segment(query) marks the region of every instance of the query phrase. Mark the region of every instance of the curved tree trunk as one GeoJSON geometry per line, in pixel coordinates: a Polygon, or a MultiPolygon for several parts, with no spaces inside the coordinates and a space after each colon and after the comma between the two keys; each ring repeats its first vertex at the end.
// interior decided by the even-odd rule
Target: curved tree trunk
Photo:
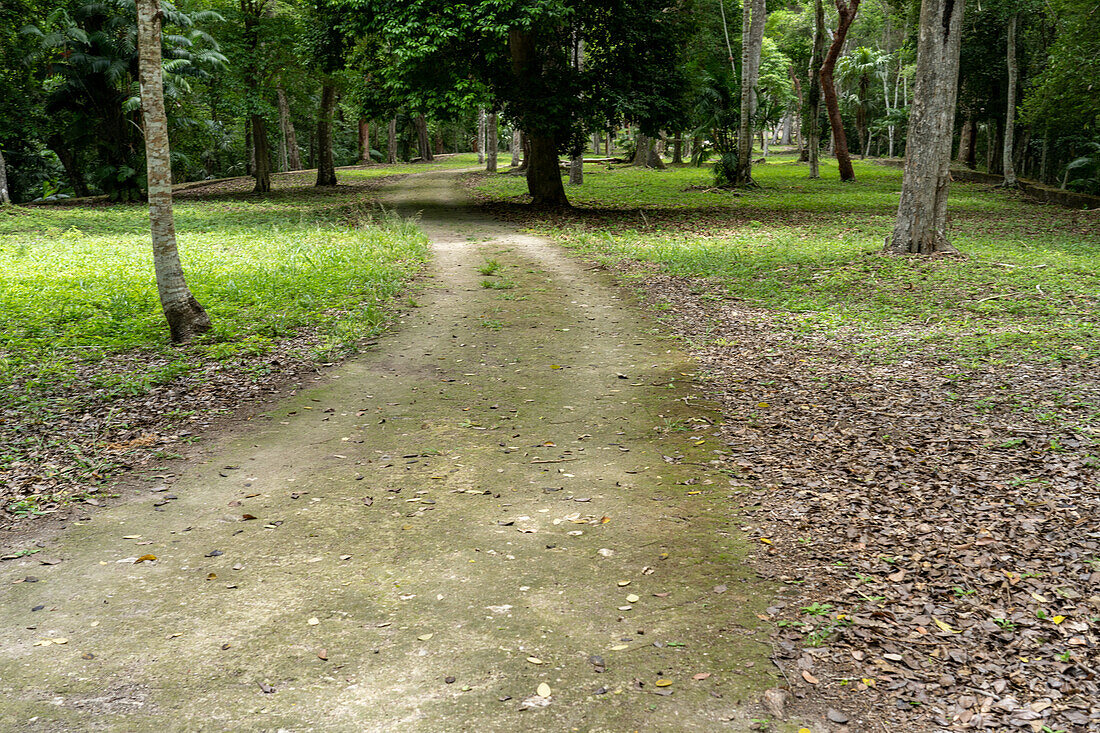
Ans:
{"type": "Polygon", "coordinates": [[[336,103],[336,94],[335,85],[329,81],[325,81],[322,85],[317,131],[318,143],[318,160],[316,186],[320,187],[337,185],[333,156],[332,141],[332,130],[333,114],[336,103]]]}
{"type": "Polygon", "coordinates": [[[387,153],[387,162],[390,164],[396,164],[397,160],[397,120],[394,118],[389,121],[388,128],[387,153]]]}
{"type": "Polygon", "coordinates": [[[1018,182],[1015,170],[1014,159],[1014,144],[1018,69],[1016,55],[1016,44],[1018,13],[1014,13],[1009,22],[1007,40],[1007,64],[1008,78],[1007,105],[1003,152],[1003,163],[1004,179],[1002,185],[1006,187],[1018,187],[1018,182]]]}
{"type": "Polygon", "coordinates": [[[138,37],[140,94],[145,136],[149,209],[154,265],[159,296],[173,342],[187,342],[212,328],[209,317],[187,287],[178,253],[174,229],[171,174],[167,121],[163,97],[163,81],[161,61],[161,12],[158,0],[136,0],[138,37]]]}
{"type": "Polygon", "coordinates": [[[498,154],[499,150],[498,127],[498,116],[496,111],[488,115],[486,133],[486,168],[487,172],[496,172],[498,167],[498,154]]]}
{"type": "Polygon", "coordinates": [[[822,64],[820,78],[828,112],[841,181],[855,181],[855,176],[851,161],[838,102],[834,78],[834,71],[845,41],[846,35],[858,11],[860,0],[834,0],[839,16],[838,26],[829,49],[822,64]]]}
{"type": "Polygon", "coordinates": [[[958,75],[964,0],[922,0],[914,95],[911,111],[903,183],[897,218],[893,234],[886,242],[885,251],[892,254],[926,254],[955,251],[946,237],[946,215],[958,75]]]}
{"type": "Polygon", "coordinates": [[[738,162],[732,185],[740,187],[755,185],[751,177],[753,136],[757,104],[756,86],[758,81],[766,12],[765,0],[744,0],[743,10],[740,130],[738,136],[738,162]]]}
{"type": "Polygon", "coordinates": [[[1,149],[0,151],[0,204],[10,204],[11,200],[10,196],[6,168],[6,164],[1,149]]]}

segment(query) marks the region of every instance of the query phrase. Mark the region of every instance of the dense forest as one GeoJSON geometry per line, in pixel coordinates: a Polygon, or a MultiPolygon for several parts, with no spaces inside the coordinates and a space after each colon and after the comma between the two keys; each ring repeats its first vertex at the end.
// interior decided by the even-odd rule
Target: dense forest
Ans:
{"type": "MultiPolygon", "coordinates": [[[[525,148],[535,164],[555,167],[558,154],[636,155],[641,163],[714,164],[718,183],[736,180],[737,141],[742,140],[742,118],[765,158],[771,145],[796,145],[815,167],[817,154],[863,157],[903,157],[908,139],[919,24],[919,1],[760,2],[758,49],[737,2],[675,2],[489,3],[473,7],[436,3],[183,0],[164,4],[163,69],[174,182],[252,175],[263,192],[270,172],[434,158],[443,153],[525,148]],[[541,55],[541,70],[522,79],[514,73],[517,22],[531,29],[524,40],[541,55]],[[742,106],[745,63],[756,51],[753,107],[742,106]]],[[[0,151],[11,201],[99,194],[121,201],[143,198],[145,182],[138,85],[135,5],[132,0],[12,1],[0,8],[0,151]]],[[[1011,186],[1018,176],[1077,191],[1100,193],[1100,33],[1100,5],[1092,0],[987,0],[965,8],[952,153],[959,165],[999,175],[1011,186]]]]}

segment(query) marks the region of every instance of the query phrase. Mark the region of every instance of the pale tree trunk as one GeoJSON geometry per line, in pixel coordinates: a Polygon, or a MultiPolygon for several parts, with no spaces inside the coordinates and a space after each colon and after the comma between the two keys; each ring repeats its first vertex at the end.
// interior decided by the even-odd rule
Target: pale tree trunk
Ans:
{"type": "Polygon", "coordinates": [[[1007,61],[1008,81],[1006,121],[1004,138],[1003,157],[1004,178],[1002,185],[1006,187],[1017,187],[1019,184],[1016,176],[1014,162],[1014,144],[1018,69],[1016,55],[1016,42],[1018,18],[1018,13],[1014,13],[1009,21],[1007,43],[1007,61]]]}
{"type": "Polygon", "coordinates": [[[336,92],[335,85],[330,81],[325,80],[322,85],[321,97],[317,127],[318,147],[318,156],[317,177],[315,186],[320,187],[337,185],[333,156],[332,141],[332,131],[333,115],[336,104],[336,92]]]}
{"type": "Polygon", "coordinates": [[[280,81],[277,87],[277,97],[280,131],[280,144],[279,153],[282,170],[300,170],[302,166],[296,138],[296,134],[285,91],[280,81]]]}
{"type": "Polygon", "coordinates": [[[511,168],[518,168],[522,162],[523,154],[522,133],[518,128],[514,128],[512,133],[511,152],[511,168]]]}
{"type": "Polygon", "coordinates": [[[496,172],[498,168],[498,153],[499,143],[498,116],[496,112],[493,112],[487,116],[486,135],[486,170],[489,172],[496,172]]]}
{"type": "Polygon", "coordinates": [[[955,159],[958,163],[964,163],[967,155],[968,143],[973,125],[973,120],[972,116],[968,115],[964,122],[963,126],[960,132],[959,142],[955,159]]]}
{"type": "Polygon", "coordinates": [[[832,139],[841,181],[855,181],[855,176],[849,153],[846,135],[844,131],[834,79],[834,70],[844,44],[847,33],[858,11],[860,0],[834,0],[839,14],[838,26],[829,49],[822,64],[820,73],[822,88],[825,99],[832,131],[832,139]]]}
{"type": "Polygon", "coordinates": [[[360,118],[358,122],[358,129],[359,165],[369,165],[373,163],[370,153],[371,148],[370,139],[370,124],[368,120],[360,118]]]}
{"type": "MultiPolygon", "coordinates": [[[[887,75],[888,75],[888,66],[882,75],[882,79],[884,94],[884,103],[887,116],[891,112],[890,99],[887,75]]],[[[893,157],[894,143],[895,127],[891,124],[888,128],[888,157],[893,157]]]]}
{"type": "Polygon", "coordinates": [[[478,156],[478,161],[479,165],[485,165],[485,161],[486,121],[486,111],[482,108],[478,108],[478,124],[476,145],[478,156]]]}
{"type": "Polygon", "coordinates": [[[394,118],[389,121],[388,128],[387,153],[387,162],[392,165],[397,163],[397,120],[394,118]]]}
{"type": "Polygon", "coordinates": [[[601,136],[599,132],[593,132],[592,135],[593,153],[598,157],[600,154],[601,136]]]}
{"type": "Polygon", "coordinates": [[[959,64],[964,0],[922,0],[914,93],[911,109],[903,184],[895,228],[885,247],[887,254],[926,254],[955,251],[946,237],[948,191],[959,64]]]}
{"type": "Polygon", "coordinates": [[[0,153],[0,204],[10,204],[11,202],[9,191],[5,160],[1,150],[0,153]]]}
{"type": "Polygon", "coordinates": [[[732,184],[741,187],[754,185],[751,174],[752,160],[753,133],[757,104],[757,94],[756,87],[758,80],[766,13],[765,0],[744,0],[743,9],[742,43],[741,108],[740,128],[738,138],[738,164],[732,184]]]}
{"type": "MultiPolygon", "coordinates": [[[[569,185],[583,185],[583,172],[584,152],[583,147],[576,154],[571,156],[569,168],[569,185]]],[[[573,57],[572,62],[575,69],[579,72],[583,70],[584,62],[584,43],[583,39],[577,38],[573,46],[573,57]]]]}
{"type": "Polygon", "coordinates": [[[163,94],[161,43],[161,12],[158,0],[136,0],[139,55],[139,81],[146,150],[149,207],[154,266],[159,295],[173,342],[184,343],[211,329],[209,317],[187,287],[178,253],[174,229],[169,141],[163,94]]]}
{"type": "Polygon", "coordinates": [[[808,111],[806,123],[808,142],[809,179],[820,179],[819,165],[821,138],[820,109],[821,93],[821,83],[820,74],[824,51],[825,23],[823,0],[815,0],[815,28],[809,72],[810,82],[808,93],[808,111]]]}

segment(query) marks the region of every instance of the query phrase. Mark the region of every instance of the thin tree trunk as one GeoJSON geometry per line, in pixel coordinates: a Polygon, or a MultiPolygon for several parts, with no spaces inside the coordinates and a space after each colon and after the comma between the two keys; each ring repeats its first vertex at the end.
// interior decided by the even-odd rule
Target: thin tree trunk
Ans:
{"type": "Polygon", "coordinates": [[[9,191],[5,160],[0,149],[0,204],[10,204],[11,202],[9,191]]]}
{"type": "Polygon", "coordinates": [[[1049,162],[1050,136],[1049,131],[1044,131],[1044,135],[1041,150],[1039,169],[1039,180],[1043,183],[1049,183],[1049,162]]]}
{"type": "Polygon", "coordinates": [[[254,192],[259,193],[271,192],[271,174],[272,168],[270,150],[267,133],[266,124],[262,116],[258,114],[252,114],[251,121],[253,164],[252,174],[256,181],[254,192]]]}
{"type": "Polygon", "coordinates": [[[415,122],[418,141],[419,154],[422,162],[430,162],[434,160],[431,148],[431,144],[427,122],[423,114],[416,116],[415,122]]]}
{"type": "Polygon", "coordinates": [[[740,128],[738,137],[737,166],[732,185],[742,187],[755,185],[751,175],[752,161],[753,135],[757,106],[757,94],[756,87],[758,80],[766,13],[765,0],[744,0],[743,9],[742,42],[742,56],[740,128]]]}
{"type": "Polygon", "coordinates": [[[320,187],[337,185],[333,156],[332,134],[333,114],[336,104],[336,92],[335,85],[330,81],[326,80],[322,84],[320,107],[317,127],[318,147],[318,159],[316,186],[320,187]]]}
{"type": "Polygon", "coordinates": [[[149,208],[154,265],[159,296],[173,342],[184,343],[211,329],[209,317],[187,286],[178,253],[173,221],[171,167],[166,112],[164,107],[161,44],[161,11],[158,0],[136,0],[139,55],[139,72],[141,104],[145,138],[149,208]]]}
{"type": "Polygon", "coordinates": [[[392,165],[397,163],[397,122],[396,118],[392,118],[388,124],[387,157],[387,162],[392,165]]]}
{"type": "Polygon", "coordinates": [[[676,136],[673,140],[673,155],[672,164],[678,166],[683,164],[683,141],[682,132],[677,132],[676,136]]]}
{"type": "Polygon", "coordinates": [[[485,159],[486,137],[486,112],[484,108],[478,108],[478,121],[477,138],[475,142],[476,151],[478,155],[478,161],[479,165],[484,165],[486,161],[485,159]]]}
{"type": "Polygon", "coordinates": [[[809,178],[816,179],[820,178],[819,165],[821,138],[820,110],[821,92],[821,80],[820,73],[824,50],[825,20],[823,0],[815,0],[815,28],[809,72],[810,82],[808,93],[808,108],[807,123],[809,178]]]}
{"type": "Polygon", "coordinates": [[[369,165],[373,163],[370,153],[371,148],[370,139],[370,124],[368,120],[360,118],[358,122],[358,138],[359,158],[358,163],[361,165],[369,165]]]}
{"type": "Polygon", "coordinates": [[[965,161],[966,152],[969,138],[973,125],[973,120],[972,116],[968,114],[961,129],[957,151],[957,153],[954,160],[961,163],[965,161]]]}
{"type": "Polygon", "coordinates": [[[301,166],[300,156],[298,151],[295,131],[289,109],[289,105],[285,91],[280,80],[276,88],[280,133],[279,148],[278,152],[281,170],[299,170],[301,166]]]}
{"type": "Polygon", "coordinates": [[[1013,13],[1008,25],[1007,52],[1007,60],[1008,80],[1007,103],[1003,153],[1004,187],[1015,187],[1019,186],[1015,171],[1014,156],[1016,102],[1018,71],[1016,55],[1016,44],[1018,13],[1013,13]]]}
{"type": "Polygon", "coordinates": [[[600,154],[601,136],[599,132],[593,132],[592,136],[593,152],[598,158],[600,154]]]}
{"type": "MultiPolygon", "coordinates": [[[[583,175],[584,151],[583,146],[570,157],[569,172],[569,185],[583,185],[583,175]]],[[[584,39],[574,36],[574,40],[572,52],[572,65],[579,72],[583,70],[584,64],[584,39]]]]}
{"type": "Polygon", "coordinates": [[[841,181],[855,181],[855,176],[851,161],[839,107],[834,79],[835,66],[843,47],[847,33],[858,11],[860,0],[834,0],[839,16],[838,26],[820,71],[821,82],[828,112],[841,181]]]}
{"type": "Polygon", "coordinates": [[[514,128],[512,132],[511,153],[512,154],[511,163],[511,168],[519,168],[522,162],[523,156],[523,150],[522,133],[518,128],[514,128]]]}
{"type": "Polygon", "coordinates": [[[522,158],[520,164],[516,170],[520,172],[526,172],[529,166],[531,151],[531,145],[529,136],[525,133],[521,131],[521,146],[522,158]]]}
{"type": "Polygon", "coordinates": [[[486,139],[487,157],[486,170],[489,172],[496,172],[498,168],[498,150],[499,146],[498,123],[498,116],[497,112],[493,112],[487,117],[486,139]]]}
{"type": "Polygon", "coordinates": [[[914,96],[911,109],[907,151],[898,215],[892,236],[886,242],[885,251],[894,254],[928,254],[954,251],[947,238],[947,204],[958,75],[964,0],[922,0],[914,96]]]}
{"type": "Polygon", "coordinates": [[[245,121],[245,133],[244,140],[246,156],[245,165],[246,174],[251,177],[255,168],[255,153],[252,138],[252,121],[250,116],[245,121]]]}

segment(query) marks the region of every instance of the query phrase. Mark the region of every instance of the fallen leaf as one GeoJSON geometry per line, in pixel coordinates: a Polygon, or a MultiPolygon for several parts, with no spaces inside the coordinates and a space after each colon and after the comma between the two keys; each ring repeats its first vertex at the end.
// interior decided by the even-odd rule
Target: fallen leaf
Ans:
{"type": "Polygon", "coordinates": [[[698,673],[692,676],[692,680],[704,680],[710,677],[712,673],[707,672],[703,673],[698,673]]]}
{"type": "Polygon", "coordinates": [[[312,626],[317,625],[320,623],[319,619],[315,617],[310,617],[312,618],[308,619],[307,623],[312,626]]]}
{"type": "Polygon", "coordinates": [[[819,679],[806,670],[803,670],[801,674],[804,680],[809,683],[815,685],[819,684],[819,679]]]}
{"type": "Polygon", "coordinates": [[[156,561],[157,557],[152,554],[147,554],[135,559],[134,564],[146,562],[156,561]]]}
{"type": "Polygon", "coordinates": [[[428,641],[435,635],[432,633],[426,633],[416,637],[421,641],[428,641]]]}
{"type": "Polygon", "coordinates": [[[551,697],[552,692],[550,686],[546,683],[540,683],[537,689],[537,693],[539,697],[546,698],[551,697]]]}
{"type": "Polygon", "coordinates": [[[536,665],[540,665],[544,663],[544,661],[536,657],[530,656],[525,659],[529,662],[536,665]]]}
{"type": "Polygon", "coordinates": [[[671,680],[665,679],[659,679],[655,682],[655,686],[660,687],[667,687],[673,684],[671,680]]]}
{"type": "Polygon", "coordinates": [[[627,603],[635,603],[639,601],[640,597],[635,594],[629,594],[626,598],[627,603]]]}
{"type": "Polygon", "coordinates": [[[942,630],[946,632],[955,634],[962,633],[961,631],[953,629],[950,625],[938,619],[933,619],[934,623],[942,630]]]}

